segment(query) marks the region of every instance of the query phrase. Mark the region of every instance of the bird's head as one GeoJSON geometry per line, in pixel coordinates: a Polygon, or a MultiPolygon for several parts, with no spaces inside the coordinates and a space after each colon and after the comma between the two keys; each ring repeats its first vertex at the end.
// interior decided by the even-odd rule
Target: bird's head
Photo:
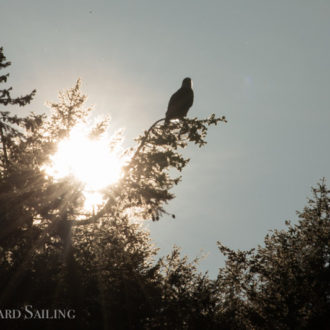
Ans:
{"type": "Polygon", "coordinates": [[[191,78],[187,77],[188,78],[184,78],[182,83],[182,87],[188,88],[192,88],[192,82],[191,78]]]}

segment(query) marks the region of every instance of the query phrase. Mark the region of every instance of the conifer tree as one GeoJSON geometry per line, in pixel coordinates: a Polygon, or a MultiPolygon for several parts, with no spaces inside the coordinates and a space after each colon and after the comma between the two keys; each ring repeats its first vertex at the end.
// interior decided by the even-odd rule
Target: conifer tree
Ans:
{"type": "MultiPolygon", "coordinates": [[[[18,127],[22,126],[25,127],[29,125],[27,121],[15,115],[11,115],[9,111],[4,111],[4,109],[1,109],[0,114],[0,133],[2,153],[1,154],[1,164],[2,174],[3,176],[6,169],[7,171],[10,164],[11,148],[12,150],[16,138],[22,138],[22,135],[18,127]]],[[[0,91],[0,105],[4,106],[13,105],[18,105],[21,107],[26,105],[30,103],[37,90],[34,90],[29,94],[19,97],[12,97],[11,95],[12,87],[3,87],[0,91]]],[[[7,61],[3,51],[3,47],[0,47],[0,70],[5,68],[11,65],[11,62],[7,61]]],[[[0,75],[0,83],[2,84],[6,83],[10,73],[7,73],[0,75]]]]}
{"type": "Polygon", "coordinates": [[[330,294],[330,252],[329,248],[330,238],[330,192],[323,179],[317,186],[312,189],[313,195],[302,212],[297,212],[299,219],[298,223],[294,225],[287,221],[287,230],[276,230],[265,236],[264,245],[248,251],[233,251],[219,243],[220,250],[227,258],[226,267],[221,269],[218,278],[219,292],[223,303],[220,308],[220,315],[227,315],[231,323],[227,325],[229,329],[235,327],[244,329],[328,329],[329,324],[330,294]]]}
{"type": "MultiPolygon", "coordinates": [[[[82,219],[83,193],[83,184],[71,176],[56,180],[45,172],[45,166],[50,163],[60,141],[68,136],[72,128],[85,120],[90,110],[83,105],[86,98],[80,91],[79,79],[73,88],[60,93],[58,102],[49,103],[51,115],[30,115],[20,118],[5,113],[3,118],[11,118],[10,126],[4,126],[6,149],[1,151],[3,169],[0,181],[0,221],[2,229],[0,236],[0,304],[18,306],[26,304],[36,305],[40,308],[47,308],[55,302],[57,307],[73,307],[79,314],[78,326],[93,329],[106,325],[111,329],[128,328],[132,329],[151,328],[160,323],[157,316],[163,310],[167,300],[172,300],[171,293],[164,297],[162,291],[175,283],[163,281],[162,264],[153,260],[156,250],[151,247],[147,233],[131,222],[136,217],[147,220],[158,220],[166,213],[165,206],[175,196],[170,191],[172,187],[180,182],[180,177],[173,177],[170,170],[175,169],[181,172],[188,162],[178,150],[191,142],[203,147],[209,125],[214,125],[226,118],[217,118],[213,115],[207,119],[184,119],[164,127],[162,119],[153,124],[136,142],[136,146],[126,152],[130,159],[124,167],[121,179],[103,190],[104,204],[95,212],[85,212],[82,219]],[[14,137],[7,132],[16,132],[14,137]]],[[[95,138],[108,128],[106,119],[98,123],[88,134],[95,138]]],[[[34,328],[34,323],[25,323],[20,326],[34,328]]],[[[198,276],[190,273],[191,280],[199,281],[198,276]]],[[[166,320],[172,312],[164,312],[162,317],[166,320]]],[[[23,102],[31,101],[34,91],[23,102]]],[[[174,268],[176,264],[173,258],[172,264],[174,268]]],[[[72,323],[67,326],[72,329],[72,323]]]]}

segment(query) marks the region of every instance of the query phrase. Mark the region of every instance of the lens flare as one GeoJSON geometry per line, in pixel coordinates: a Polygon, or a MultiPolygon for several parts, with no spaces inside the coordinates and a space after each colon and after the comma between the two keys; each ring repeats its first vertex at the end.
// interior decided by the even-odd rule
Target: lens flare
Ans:
{"type": "Polygon", "coordinates": [[[47,174],[56,179],[60,179],[72,175],[78,180],[85,184],[84,192],[85,200],[85,209],[91,211],[94,207],[102,202],[100,190],[118,181],[122,174],[121,170],[126,161],[122,156],[122,149],[119,142],[114,146],[110,147],[111,137],[103,135],[95,139],[88,138],[88,128],[80,125],[73,128],[70,133],[69,137],[59,142],[57,152],[51,158],[51,165],[45,168],[47,174]]]}

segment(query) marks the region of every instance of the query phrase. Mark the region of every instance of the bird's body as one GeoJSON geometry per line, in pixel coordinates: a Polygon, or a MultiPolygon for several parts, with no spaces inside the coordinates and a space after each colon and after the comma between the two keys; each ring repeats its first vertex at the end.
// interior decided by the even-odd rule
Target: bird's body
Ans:
{"type": "Polygon", "coordinates": [[[194,93],[192,87],[192,82],[190,78],[185,78],[182,83],[182,87],[178,90],[171,96],[166,114],[165,124],[168,124],[171,119],[178,119],[182,118],[186,116],[189,109],[193,105],[194,93]]]}

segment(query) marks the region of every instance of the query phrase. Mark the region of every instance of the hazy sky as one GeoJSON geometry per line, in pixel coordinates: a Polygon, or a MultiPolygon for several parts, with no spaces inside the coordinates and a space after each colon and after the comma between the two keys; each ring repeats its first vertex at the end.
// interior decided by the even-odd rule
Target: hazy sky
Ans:
{"type": "Polygon", "coordinates": [[[72,87],[77,79],[82,77],[82,89],[88,96],[89,103],[95,105],[97,114],[111,114],[114,129],[125,127],[126,143],[133,144],[132,139],[164,115],[170,95],[179,88],[183,77],[190,76],[194,81],[195,102],[188,116],[204,118],[212,113],[226,116],[229,123],[210,128],[207,147],[199,149],[191,146],[184,154],[192,160],[183,174],[183,182],[175,190],[177,198],[168,205],[168,211],[176,213],[176,220],[166,217],[150,225],[152,237],[163,254],[169,252],[174,244],[182,247],[183,253],[193,257],[203,251],[210,254],[201,264],[201,269],[215,276],[224,259],[217,250],[215,241],[219,240],[231,248],[248,249],[262,243],[268,229],[282,228],[286,219],[296,219],[295,210],[302,210],[311,188],[323,177],[330,178],[330,0],[298,1],[285,0],[179,1],[120,1],[46,0],[34,1],[0,0],[0,43],[12,65],[8,71],[11,75],[9,81],[15,88],[14,95],[21,95],[37,88],[37,95],[33,103],[21,111],[46,112],[44,101],[55,101],[59,90],[72,87]]]}

